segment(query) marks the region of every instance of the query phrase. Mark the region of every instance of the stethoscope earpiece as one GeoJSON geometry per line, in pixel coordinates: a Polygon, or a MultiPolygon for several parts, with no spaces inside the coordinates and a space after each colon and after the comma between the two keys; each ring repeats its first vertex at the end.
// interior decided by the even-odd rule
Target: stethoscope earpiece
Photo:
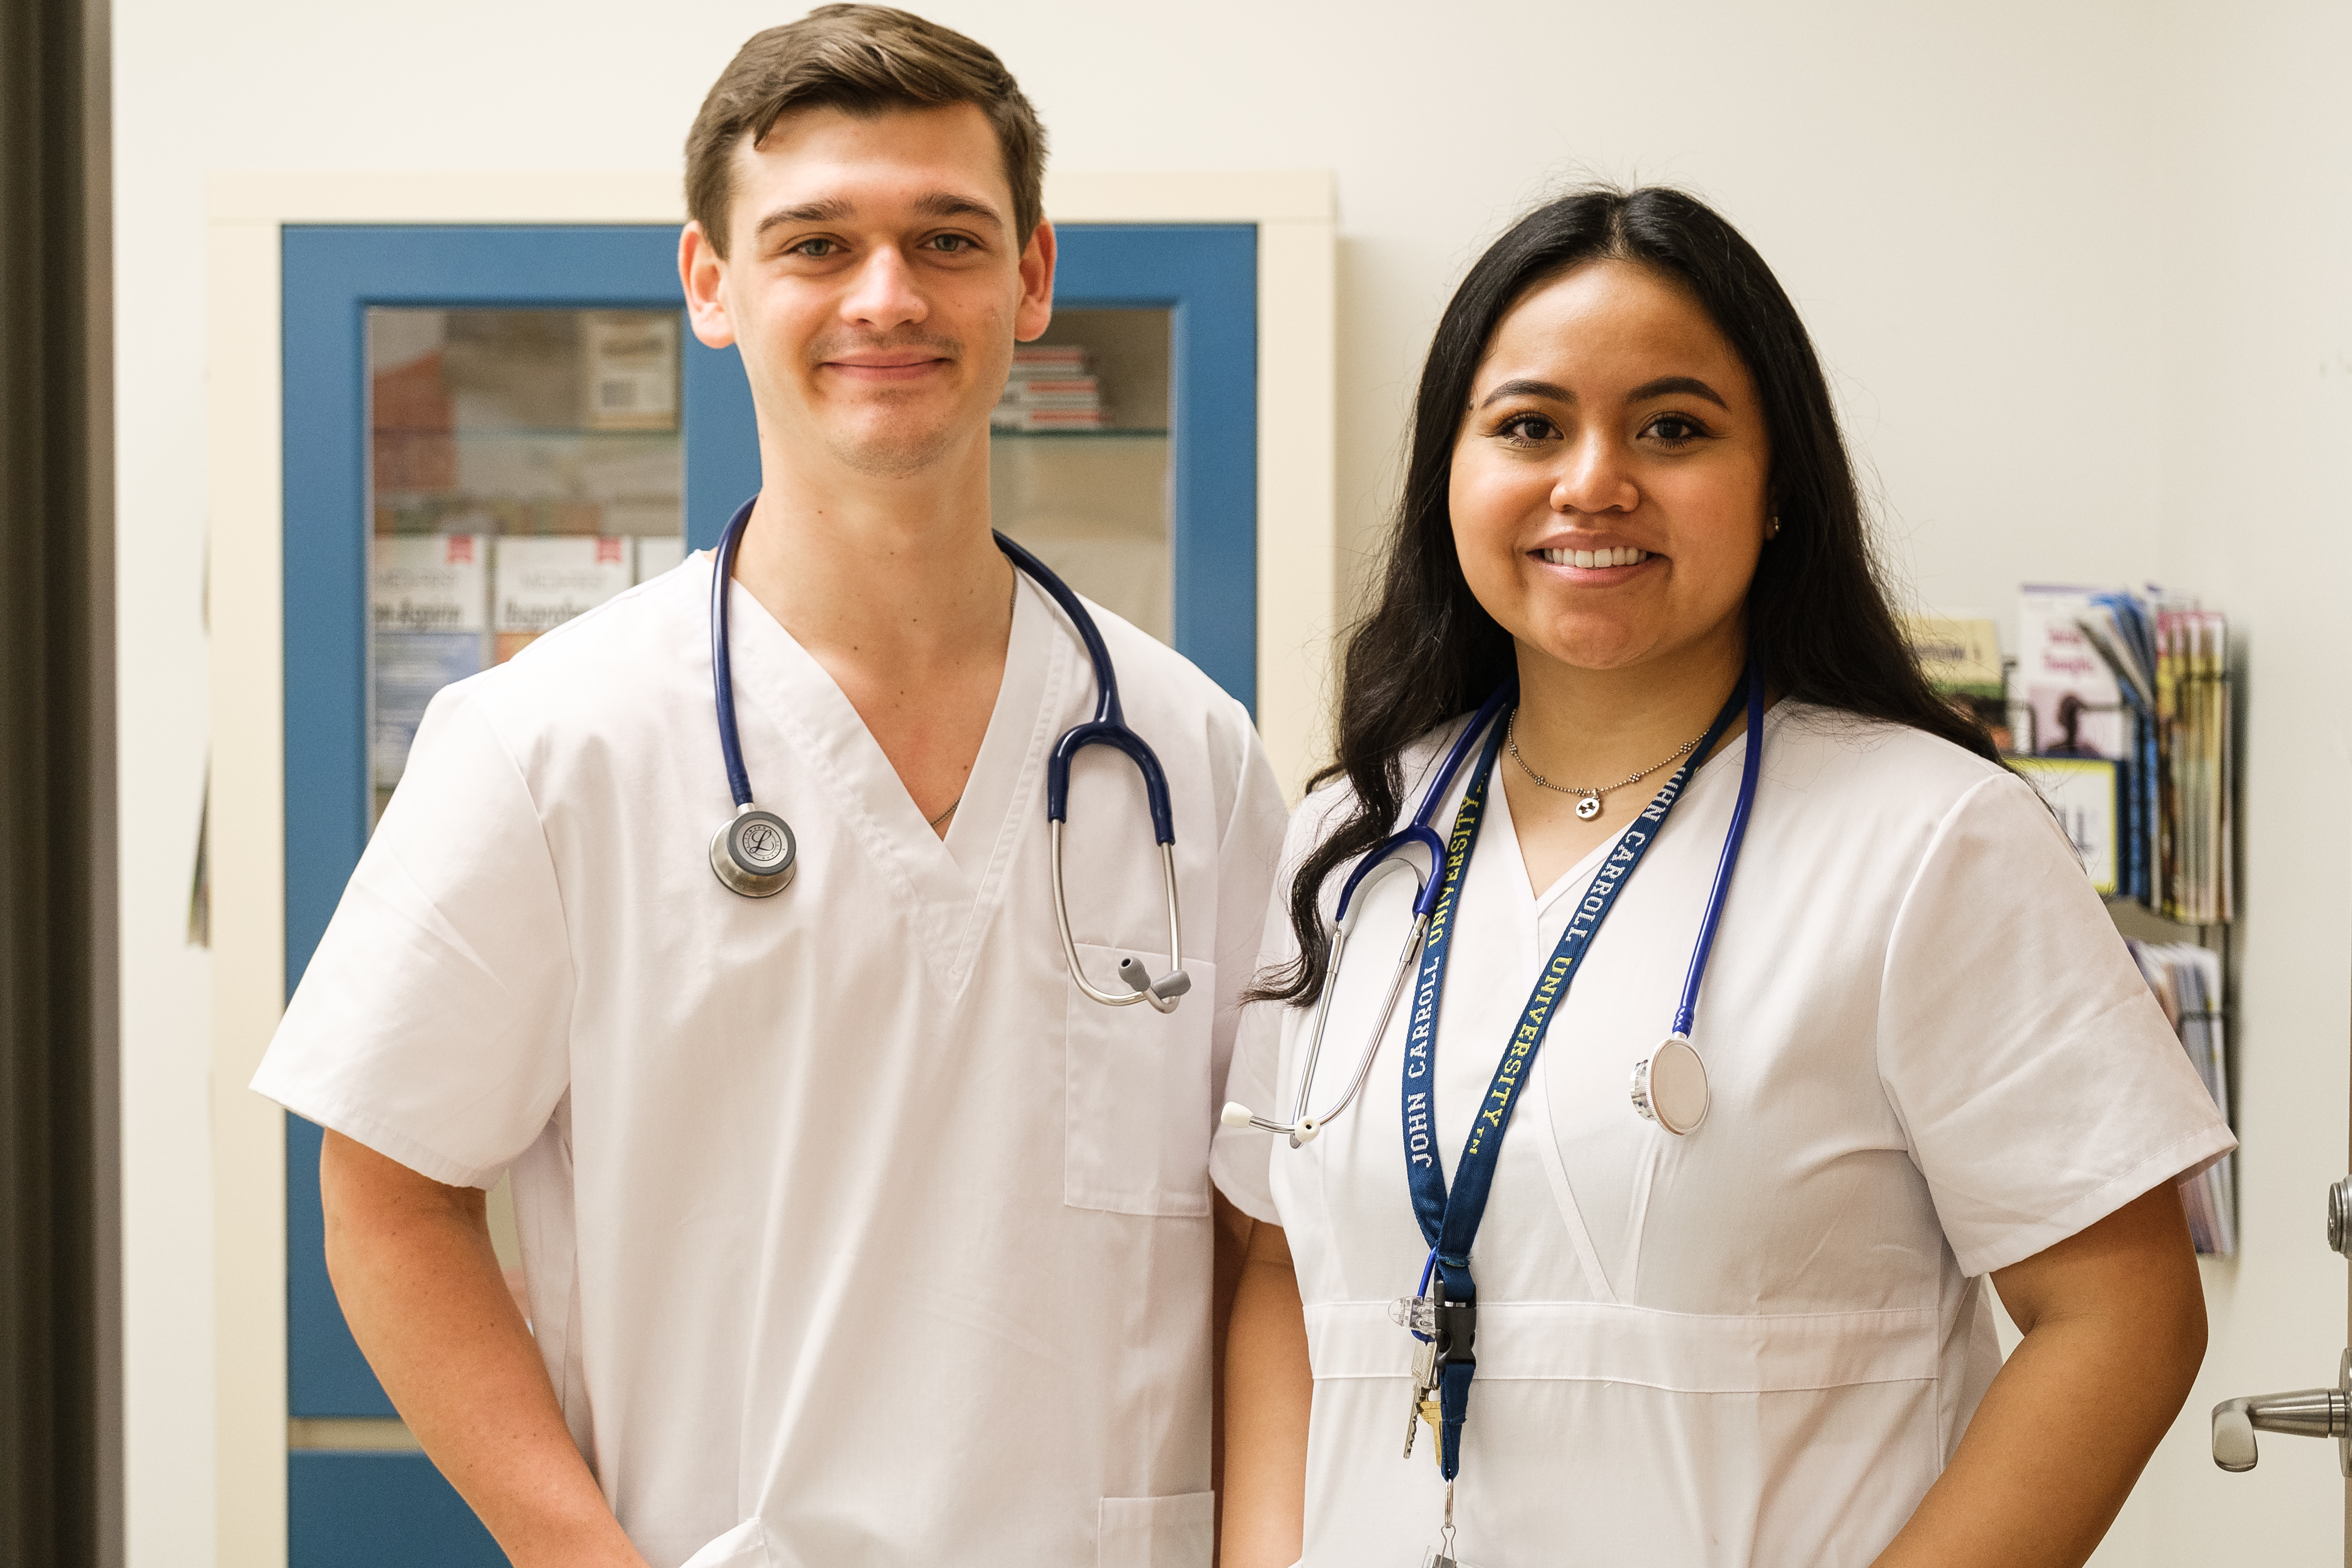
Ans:
{"type": "Polygon", "coordinates": [[[710,849],[711,866],[719,879],[731,890],[747,897],[765,898],[783,890],[793,880],[797,869],[796,840],[788,824],[780,816],[747,804],[714,834],[710,849]]]}

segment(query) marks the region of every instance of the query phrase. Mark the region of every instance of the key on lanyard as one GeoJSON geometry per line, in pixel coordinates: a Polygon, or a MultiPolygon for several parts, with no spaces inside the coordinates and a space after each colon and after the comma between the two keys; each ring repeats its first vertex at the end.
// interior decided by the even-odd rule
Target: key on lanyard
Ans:
{"type": "Polygon", "coordinates": [[[1389,1309],[1391,1320],[1413,1333],[1416,1339],[1412,1387],[1402,1458],[1411,1458],[1421,1424],[1427,1421],[1434,1433],[1439,1430],[1443,1413],[1437,1395],[1440,1366],[1436,1331],[1438,1319],[1436,1300],[1427,1295],[1397,1299],[1389,1309]]]}
{"type": "MultiPolygon", "coordinates": [[[[1467,1264],[1495,1178],[1503,1138],[1551,1022],[1612,907],[1714,745],[1741,710],[1743,692],[1735,689],[1690,755],[1604,859],[1538,975],[1459,1157],[1451,1190],[1441,1164],[1415,1152],[1413,1138],[1433,1113],[1433,1090],[1424,1082],[1433,1068],[1439,1014],[1455,928],[1454,910],[1486,813],[1485,801],[1507,728],[1489,734],[1458,808],[1423,948],[1422,988],[1406,1037],[1401,1091],[1409,1184],[1415,1218],[1431,1250],[1433,1269],[1424,1273],[1423,1290],[1434,1289],[1439,1395],[1438,1460],[1449,1484],[1459,1470],[1459,1444],[1475,1373],[1475,1286],[1467,1264]]],[[[1752,668],[1743,685],[1751,700],[1757,690],[1752,668]]]]}

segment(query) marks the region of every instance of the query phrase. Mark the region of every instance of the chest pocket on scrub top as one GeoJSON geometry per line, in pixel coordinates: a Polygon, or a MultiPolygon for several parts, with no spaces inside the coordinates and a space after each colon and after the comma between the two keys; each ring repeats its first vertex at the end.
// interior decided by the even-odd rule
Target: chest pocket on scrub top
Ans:
{"type": "MultiPolygon", "coordinates": [[[[1216,988],[1215,966],[1187,951],[1184,963],[1193,984],[1174,1013],[1162,1015],[1146,1003],[1115,1008],[1090,1000],[1072,983],[1066,1002],[1066,1099],[1065,1205],[1142,1215],[1202,1216],[1210,1212],[1206,1162],[1213,1124],[1210,1059],[1216,988]]],[[[1158,974],[1168,968],[1167,954],[1079,943],[1078,955],[1088,974],[1111,975],[1120,957],[1138,956],[1158,974]]]]}

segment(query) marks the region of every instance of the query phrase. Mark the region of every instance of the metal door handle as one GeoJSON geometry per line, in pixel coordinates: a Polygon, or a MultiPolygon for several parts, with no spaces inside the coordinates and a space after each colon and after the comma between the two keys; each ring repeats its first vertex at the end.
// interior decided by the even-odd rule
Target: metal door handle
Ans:
{"type": "Polygon", "coordinates": [[[2337,1439],[2340,1470],[2352,1479],[2352,1349],[2347,1349],[2340,1363],[2337,1387],[2231,1399],[2214,1406],[2210,1422],[2213,1461],[2225,1471],[2242,1472],[2254,1468],[2258,1459],[2256,1431],[2337,1439]]]}

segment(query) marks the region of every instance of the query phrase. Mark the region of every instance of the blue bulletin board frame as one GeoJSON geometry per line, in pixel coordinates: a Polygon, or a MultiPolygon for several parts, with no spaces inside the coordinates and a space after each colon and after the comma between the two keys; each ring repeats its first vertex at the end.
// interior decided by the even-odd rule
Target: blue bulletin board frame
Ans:
{"type": "MultiPolygon", "coordinates": [[[[281,237],[286,983],[290,997],[363,849],[371,823],[367,721],[368,543],[365,312],[371,306],[678,310],[674,226],[286,226],[281,237]]],[[[1171,310],[1171,502],[1175,645],[1254,712],[1256,685],[1257,232],[1255,225],[1071,225],[1061,229],[1056,304],[1067,308],[1162,307],[1171,310]]],[[[321,1131],[291,1115],[287,1119],[288,1389],[292,1417],[385,1417],[396,1414],[350,1335],[326,1276],[317,1172],[321,1131]]],[[[686,526],[690,549],[713,544],[732,508],[760,487],[756,426],[739,354],[704,348],[685,333],[682,369],[686,526]]],[[[347,1536],[327,1555],[313,1555],[356,1485],[436,1501],[404,1512],[418,1521],[447,1516],[446,1486],[421,1454],[373,1454],[347,1464],[305,1450],[289,1468],[289,1519],[299,1524],[294,1568],[366,1568],[393,1561],[347,1536]]],[[[438,1561],[472,1562],[482,1542],[459,1531],[438,1561]]]]}

